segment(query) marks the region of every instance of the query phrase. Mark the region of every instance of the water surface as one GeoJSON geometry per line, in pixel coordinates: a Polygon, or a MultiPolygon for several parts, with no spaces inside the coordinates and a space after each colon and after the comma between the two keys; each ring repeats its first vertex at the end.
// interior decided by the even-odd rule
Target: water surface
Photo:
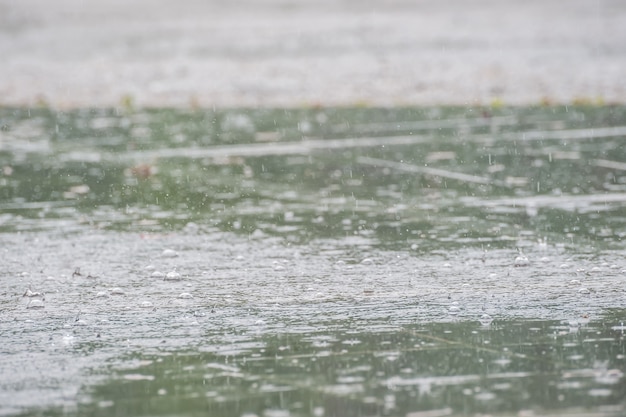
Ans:
{"type": "Polygon", "coordinates": [[[617,416],[625,414],[624,364],[626,191],[626,109],[617,107],[331,109],[271,110],[175,110],[89,109],[64,112],[47,109],[0,109],[0,279],[4,286],[0,300],[1,362],[0,414],[297,416],[402,415],[421,417],[468,415],[570,415],[617,416]]]}

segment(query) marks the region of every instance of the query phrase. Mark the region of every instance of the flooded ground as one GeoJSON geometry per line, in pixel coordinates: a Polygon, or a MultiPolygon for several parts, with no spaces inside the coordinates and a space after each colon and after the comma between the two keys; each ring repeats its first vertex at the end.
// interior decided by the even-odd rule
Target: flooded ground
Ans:
{"type": "Polygon", "coordinates": [[[0,415],[135,415],[324,416],[397,415],[415,417],[494,415],[622,416],[626,411],[626,338],[626,265],[623,239],[626,233],[626,107],[561,107],[529,108],[312,108],[297,110],[180,110],[86,109],[63,112],[42,108],[0,108],[0,335],[0,415]]]}

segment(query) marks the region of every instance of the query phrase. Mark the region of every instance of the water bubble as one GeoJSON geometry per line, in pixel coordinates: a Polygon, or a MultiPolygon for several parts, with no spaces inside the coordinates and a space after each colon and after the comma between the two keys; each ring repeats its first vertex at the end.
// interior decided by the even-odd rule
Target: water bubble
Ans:
{"type": "Polygon", "coordinates": [[[525,255],[521,254],[515,258],[514,265],[516,267],[524,267],[529,265],[530,264],[529,260],[525,255]]]}
{"type": "Polygon", "coordinates": [[[580,280],[576,279],[574,279],[569,282],[570,285],[579,285],[581,284],[580,280]]]}
{"type": "Polygon", "coordinates": [[[111,407],[115,404],[114,401],[108,400],[102,400],[97,403],[98,407],[102,408],[106,408],[111,407]]]}
{"type": "Polygon", "coordinates": [[[361,261],[362,266],[363,265],[371,265],[375,262],[370,258],[366,258],[361,261]]]}
{"type": "Polygon", "coordinates": [[[493,363],[503,367],[506,366],[507,366],[512,363],[511,359],[504,357],[501,358],[493,360],[493,363]]]}
{"type": "Polygon", "coordinates": [[[43,300],[39,299],[31,299],[27,306],[28,309],[42,309],[45,307],[44,304],[43,300]]]}
{"type": "Polygon", "coordinates": [[[583,287],[578,290],[579,295],[580,294],[590,294],[590,290],[587,288],[583,287]]]}
{"type": "Polygon", "coordinates": [[[192,299],[193,297],[193,295],[189,293],[185,292],[182,292],[178,297],[178,298],[183,299],[192,299]]]}
{"type": "Polygon", "coordinates": [[[171,249],[166,249],[162,252],[161,256],[165,258],[172,258],[177,257],[179,256],[177,252],[171,249]]]}
{"type": "Polygon", "coordinates": [[[73,335],[67,334],[62,337],[62,341],[63,345],[67,346],[71,346],[74,342],[75,341],[75,337],[73,335]]]}
{"type": "Polygon", "coordinates": [[[139,305],[139,307],[144,308],[151,308],[153,307],[153,303],[149,301],[142,301],[139,305]]]}
{"type": "Polygon", "coordinates": [[[252,239],[258,239],[263,238],[267,235],[263,231],[259,229],[256,229],[248,236],[252,239]]]}
{"type": "Polygon", "coordinates": [[[164,273],[160,271],[153,271],[150,276],[154,278],[162,278],[164,277],[164,273]]]}
{"type": "Polygon", "coordinates": [[[196,223],[192,222],[188,222],[183,229],[185,232],[190,233],[196,233],[199,231],[199,227],[196,223]]]}
{"type": "Polygon", "coordinates": [[[109,294],[107,292],[103,291],[99,291],[96,295],[95,297],[98,298],[109,298],[109,294]]]}
{"type": "Polygon", "coordinates": [[[612,395],[613,391],[609,389],[599,388],[595,388],[597,389],[592,389],[588,391],[588,395],[592,397],[608,397],[612,395]]]}
{"type": "Polygon", "coordinates": [[[181,274],[175,271],[171,271],[167,273],[165,277],[165,280],[170,280],[174,281],[181,280],[182,278],[181,274]]]}
{"type": "Polygon", "coordinates": [[[111,295],[123,295],[126,293],[122,289],[118,287],[115,287],[111,289],[110,292],[111,295]]]}
{"type": "Polygon", "coordinates": [[[497,396],[494,393],[486,391],[485,391],[477,393],[474,397],[475,399],[481,401],[490,401],[494,400],[497,396]]]}
{"type": "Polygon", "coordinates": [[[493,322],[493,318],[488,314],[484,314],[480,316],[480,321],[481,325],[486,326],[488,326],[493,322]]]}
{"type": "Polygon", "coordinates": [[[561,264],[559,267],[562,269],[566,269],[570,267],[569,264],[565,263],[561,264]]]}
{"type": "Polygon", "coordinates": [[[325,413],[325,411],[324,407],[319,406],[313,408],[312,413],[314,417],[323,417],[325,413]]]}

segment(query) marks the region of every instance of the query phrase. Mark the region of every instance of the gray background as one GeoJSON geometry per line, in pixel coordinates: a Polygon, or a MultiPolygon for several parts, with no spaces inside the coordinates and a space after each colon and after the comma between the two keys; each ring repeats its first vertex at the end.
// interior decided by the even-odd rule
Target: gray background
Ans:
{"type": "Polygon", "coordinates": [[[446,0],[442,1],[374,0],[301,0],[211,1],[189,0],[110,0],[104,1],[60,0],[0,0],[0,105],[31,105],[44,102],[59,107],[119,105],[127,96],[138,106],[261,106],[455,104],[534,104],[544,101],[566,103],[577,101],[626,102],[626,2],[621,0],[446,0]]]}

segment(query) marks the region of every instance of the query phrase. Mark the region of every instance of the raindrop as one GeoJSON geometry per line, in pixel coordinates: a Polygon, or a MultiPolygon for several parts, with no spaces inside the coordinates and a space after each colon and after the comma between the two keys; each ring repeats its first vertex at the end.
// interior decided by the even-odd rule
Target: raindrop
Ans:
{"type": "Polygon", "coordinates": [[[312,413],[314,417],[323,417],[325,413],[325,411],[324,407],[319,406],[314,408],[313,407],[312,413]]]}
{"type": "Polygon", "coordinates": [[[68,346],[72,345],[74,343],[75,339],[76,338],[72,335],[67,334],[62,337],[62,341],[63,345],[68,346]]]}
{"type": "Polygon", "coordinates": [[[493,321],[493,318],[488,314],[483,314],[482,316],[481,314],[480,321],[481,325],[485,326],[489,326],[493,321]]]}
{"type": "Polygon", "coordinates": [[[28,309],[42,309],[45,307],[44,304],[43,300],[39,299],[31,299],[27,306],[28,309]]]}
{"type": "Polygon", "coordinates": [[[161,256],[165,258],[172,258],[177,257],[179,256],[177,252],[171,249],[166,249],[162,252],[161,256]]]}
{"type": "Polygon", "coordinates": [[[515,258],[514,265],[516,267],[524,267],[529,265],[530,264],[529,260],[526,256],[521,253],[515,258]]]}
{"type": "Polygon", "coordinates": [[[30,287],[24,292],[23,297],[43,297],[44,295],[43,293],[39,292],[33,292],[30,287]]]}
{"type": "Polygon", "coordinates": [[[196,233],[199,231],[199,227],[196,223],[192,222],[190,222],[186,224],[183,230],[188,233],[196,233]]]}
{"type": "Polygon", "coordinates": [[[593,389],[589,390],[588,395],[592,397],[608,397],[612,395],[612,390],[608,389],[600,388],[596,388],[598,389],[593,389]]]}
{"type": "Polygon", "coordinates": [[[97,403],[98,407],[102,408],[106,408],[111,407],[115,404],[113,401],[107,400],[102,400],[104,401],[100,401],[97,403]]]}
{"type": "Polygon", "coordinates": [[[175,271],[171,271],[167,273],[165,277],[165,280],[171,280],[175,281],[177,280],[181,280],[182,278],[181,274],[175,271]]]}
{"type": "Polygon", "coordinates": [[[480,392],[476,394],[474,398],[477,400],[482,401],[490,401],[495,399],[496,398],[496,394],[486,391],[482,392],[480,392]]]}

